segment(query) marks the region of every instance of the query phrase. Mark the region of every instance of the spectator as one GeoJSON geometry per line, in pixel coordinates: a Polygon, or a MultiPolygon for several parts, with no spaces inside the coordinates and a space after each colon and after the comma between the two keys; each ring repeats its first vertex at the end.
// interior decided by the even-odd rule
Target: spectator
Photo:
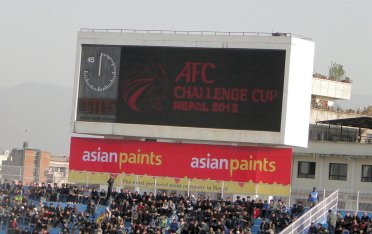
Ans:
{"type": "Polygon", "coordinates": [[[338,227],[340,223],[343,218],[340,210],[338,210],[336,214],[336,227],[338,227]]]}
{"type": "Polygon", "coordinates": [[[64,184],[62,184],[62,186],[60,190],[60,196],[62,197],[61,201],[64,202],[68,201],[67,200],[68,194],[69,194],[69,190],[68,185],[64,184]]]}
{"type": "Polygon", "coordinates": [[[57,183],[54,183],[52,193],[50,197],[50,201],[59,201],[60,197],[59,198],[60,192],[60,188],[59,188],[57,183]]]}
{"type": "Polygon", "coordinates": [[[268,223],[267,223],[265,218],[263,218],[261,223],[260,226],[260,231],[259,229],[260,234],[264,234],[268,233],[269,227],[268,223]]]}
{"type": "Polygon", "coordinates": [[[170,223],[170,228],[171,232],[177,232],[179,225],[176,219],[173,219],[171,225],[170,223]]]}
{"type": "Polygon", "coordinates": [[[82,204],[89,204],[91,199],[90,200],[91,196],[91,192],[88,187],[86,187],[82,189],[81,200],[82,204]]]}
{"type": "Polygon", "coordinates": [[[334,234],[335,231],[337,218],[335,213],[330,210],[328,212],[327,221],[328,227],[328,231],[330,234],[334,234]]]}
{"type": "Polygon", "coordinates": [[[338,228],[339,225],[340,226],[344,229],[346,229],[346,224],[344,218],[342,218],[339,223],[340,224],[336,224],[338,228]]]}
{"type": "Polygon", "coordinates": [[[327,232],[326,231],[324,227],[323,227],[321,223],[318,223],[317,233],[319,234],[323,234],[327,232]]]}
{"type": "Polygon", "coordinates": [[[360,223],[360,219],[357,212],[355,211],[353,214],[352,219],[357,221],[357,223],[360,223]]]}
{"type": "Polygon", "coordinates": [[[335,234],[343,234],[344,230],[343,232],[343,227],[341,226],[337,226],[336,231],[335,229],[335,234]]]}
{"type": "Polygon", "coordinates": [[[359,233],[360,229],[359,230],[360,226],[356,219],[355,218],[352,222],[351,227],[350,225],[350,229],[349,229],[352,234],[357,233],[359,233]]]}
{"type": "Polygon", "coordinates": [[[318,234],[318,230],[317,227],[316,227],[314,222],[312,222],[308,231],[308,234],[318,234]]]}
{"type": "Polygon", "coordinates": [[[362,217],[360,219],[361,222],[365,223],[369,222],[370,217],[368,216],[367,212],[364,212],[362,217]]]}
{"type": "Polygon", "coordinates": [[[2,185],[2,190],[7,190],[8,192],[11,188],[11,185],[9,183],[7,179],[5,179],[3,184],[2,185]]]}
{"type": "Polygon", "coordinates": [[[372,220],[370,220],[370,221],[366,228],[367,228],[367,234],[372,234],[372,220]]]}
{"type": "Polygon", "coordinates": [[[78,199],[79,191],[77,186],[73,186],[75,187],[70,187],[68,199],[67,201],[69,202],[76,203],[78,202],[78,199]]]}
{"type": "Polygon", "coordinates": [[[91,194],[90,199],[94,201],[95,204],[97,204],[99,199],[99,194],[96,188],[93,187],[91,191],[91,194]]]}
{"type": "Polygon", "coordinates": [[[9,223],[8,229],[8,233],[20,233],[20,230],[18,226],[16,218],[14,217],[9,223]]]}
{"type": "Polygon", "coordinates": [[[88,213],[91,217],[95,218],[96,205],[95,204],[93,200],[91,200],[87,206],[86,209],[87,215],[88,213]]]}
{"type": "Polygon", "coordinates": [[[303,214],[304,210],[303,202],[300,200],[299,202],[298,200],[297,209],[297,216],[301,216],[303,214]]]}
{"type": "Polygon", "coordinates": [[[269,222],[269,228],[267,233],[271,234],[275,234],[276,232],[276,227],[275,223],[271,220],[269,222]]]}
{"type": "Polygon", "coordinates": [[[113,174],[110,174],[110,177],[108,181],[107,180],[108,185],[108,189],[107,193],[106,202],[107,203],[109,204],[112,193],[113,183],[114,185],[114,179],[115,179],[113,174]]]}
{"type": "Polygon", "coordinates": [[[310,202],[310,206],[312,207],[318,203],[319,201],[319,196],[318,192],[317,192],[315,187],[313,187],[313,191],[309,193],[308,201],[310,202]]]}
{"type": "Polygon", "coordinates": [[[272,214],[273,213],[275,213],[276,209],[274,202],[275,201],[271,199],[269,203],[268,214],[269,218],[272,214]]]}
{"type": "Polygon", "coordinates": [[[48,184],[46,187],[46,199],[47,201],[51,201],[53,199],[52,195],[53,193],[53,189],[51,185],[52,184],[48,184]]]}
{"type": "Polygon", "coordinates": [[[106,193],[105,189],[101,189],[100,193],[99,194],[99,199],[98,203],[104,205],[106,205],[107,191],[106,193]]]}
{"type": "Polygon", "coordinates": [[[367,212],[364,212],[362,217],[360,219],[360,229],[364,231],[364,233],[367,233],[368,229],[369,219],[370,219],[368,215],[367,216],[367,212]]]}
{"type": "Polygon", "coordinates": [[[269,204],[268,204],[267,200],[264,200],[263,206],[262,209],[261,217],[264,218],[269,217],[267,216],[269,208],[269,204]]]}
{"type": "Polygon", "coordinates": [[[350,212],[347,212],[343,219],[344,219],[345,227],[346,229],[350,230],[353,220],[353,218],[350,214],[350,212]]]}
{"type": "Polygon", "coordinates": [[[284,213],[283,215],[282,213],[279,219],[279,227],[278,225],[279,230],[283,230],[284,229],[291,223],[291,219],[289,217],[288,213],[284,213]]]}
{"type": "Polygon", "coordinates": [[[260,209],[257,207],[255,207],[253,211],[253,215],[252,213],[253,219],[256,219],[260,217],[260,209]]]}
{"type": "Polygon", "coordinates": [[[237,196],[237,198],[235,202],[234,201],[234,205],[239,206],[243,205],[242,204],[242,201],[240,197],[241,196],[237,196]]]}

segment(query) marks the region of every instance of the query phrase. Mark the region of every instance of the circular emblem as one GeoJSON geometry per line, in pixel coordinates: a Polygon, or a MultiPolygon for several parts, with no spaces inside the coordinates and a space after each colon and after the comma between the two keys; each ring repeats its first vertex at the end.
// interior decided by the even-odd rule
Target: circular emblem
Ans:
{"type": "Polygon", "coordinates": [[[85,60],[85,69],[83,72],[83,77],[88,87],[93,90],[97,92],[103,92],[109,89],[114,83],[117,78],[117,68],[116,64],[114,60],[111,56],[106,53],[101,52],[98,57],[93,56],[89,57],[85,60]]]}
{"type": "Polygon", "coordinates": [[[164,101],[167,95],[167,79],[166,74],[164,69],[161,65],[152,63],[148,64],[142,69],[137,70],[130,73],[125,77],[125,82],[123,86],[122,92],[122,96],[124,100],[128,105],[130,109],[136,112],[150,112],[159,111],[164,108],[164,101]]]}

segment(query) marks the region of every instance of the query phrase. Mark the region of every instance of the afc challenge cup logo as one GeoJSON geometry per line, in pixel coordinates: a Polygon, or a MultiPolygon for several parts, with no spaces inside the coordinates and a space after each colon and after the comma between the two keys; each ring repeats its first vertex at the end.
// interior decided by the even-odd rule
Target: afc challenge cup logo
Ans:
{"type": "Polygon", "coordinates": [[[164,109],[164,101],[166,98],[168,82],[167,76],[165,71],[162,65],[151,62],[138,69],[131,72],[127,74],[125,78],[125,82],[122,89],[122,97],[132,111],[145,113],[154,112],[160,111],[164,109]]]}

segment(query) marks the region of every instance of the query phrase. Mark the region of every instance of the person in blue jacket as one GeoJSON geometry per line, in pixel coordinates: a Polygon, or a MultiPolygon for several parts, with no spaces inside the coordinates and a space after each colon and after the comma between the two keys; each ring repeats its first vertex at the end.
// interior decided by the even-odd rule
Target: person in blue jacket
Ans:
{"type": "Polygon", "coordinates": [[[310,202],[310,206],[312,207],[318,203],[319,201],[319,193],[317,192],[315,187],[313,187],[313,191],[309,193],[308,201],[310,202]]]}

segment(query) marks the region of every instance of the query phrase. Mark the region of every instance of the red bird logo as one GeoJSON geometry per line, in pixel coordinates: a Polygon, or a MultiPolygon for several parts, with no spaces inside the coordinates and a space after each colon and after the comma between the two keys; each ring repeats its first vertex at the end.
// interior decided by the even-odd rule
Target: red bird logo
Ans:
{"type": "Polygon", "coordinates": [[[167,87],[167,79],[166,74],[164,69],[161,65],[152,63],[147,65],[144,69],[137,70],[130,73],[125,79],[126,81],[123,87],[122,92],[122,96],[125,101],[132,110],[136,112],[150,112],[159,111],[163,109],[163,101],[166,97],[167,87]]]}

